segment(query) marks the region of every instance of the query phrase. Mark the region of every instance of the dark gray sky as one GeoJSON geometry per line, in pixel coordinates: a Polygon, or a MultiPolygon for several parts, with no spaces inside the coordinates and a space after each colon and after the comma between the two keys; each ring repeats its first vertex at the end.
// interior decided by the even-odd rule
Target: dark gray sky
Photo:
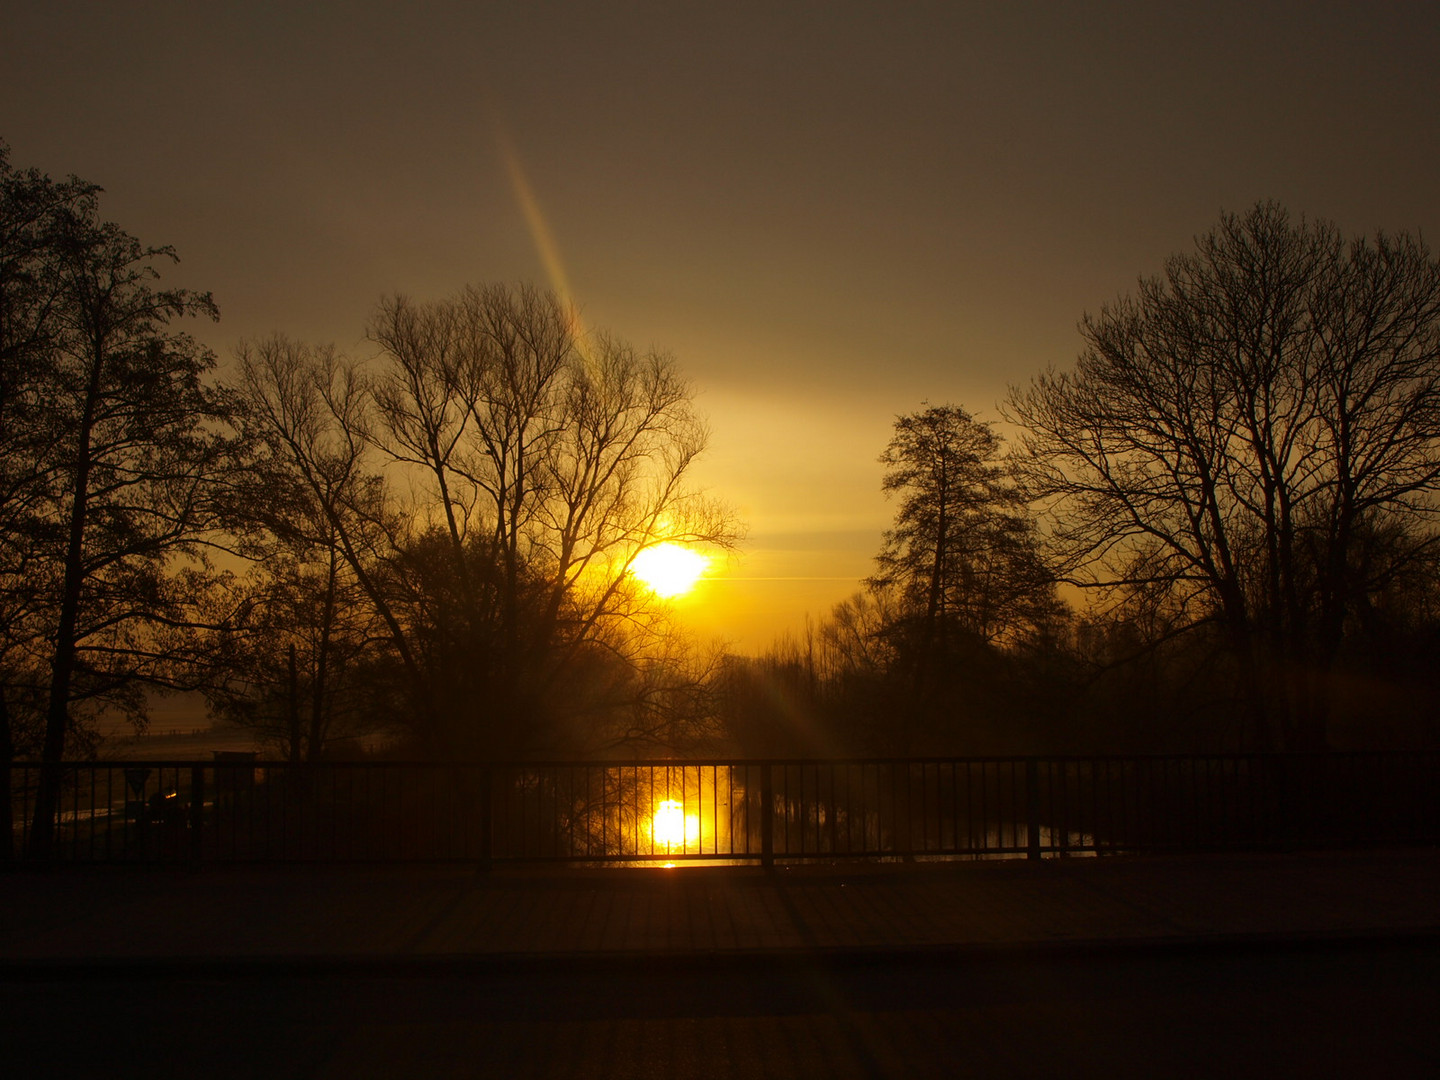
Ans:
{"type": "Polygon", "coordinates": [[[215,292],[224,318],[199,334],[225,358],[239,338],[277,330],[359,352],[367,313],[384,292],[444,296],[470,281],[564,282],[590,324],[675,353],[713,427],[704,481],[750,523],[746,555],[687,601],[694,623],[754,649],[848,594],[868,571],[889,516],[876,461],[896,414],[950,400],[990,418],[1007,385],[1075,358],[1079,316],[1122,292],[1230,210],[1270,197],[1352,233],[1408,229],[1440,236],[1440,5],[1429,3],[949,3],[352,3],[8,2],[0,10],[0,129],[15,162],[102,183],[107,214],[148,243],[173,243],[183,259],[172,280],[215,292]],[[507,143],[553,247],[549,262],[506,162],[507,143]]]}

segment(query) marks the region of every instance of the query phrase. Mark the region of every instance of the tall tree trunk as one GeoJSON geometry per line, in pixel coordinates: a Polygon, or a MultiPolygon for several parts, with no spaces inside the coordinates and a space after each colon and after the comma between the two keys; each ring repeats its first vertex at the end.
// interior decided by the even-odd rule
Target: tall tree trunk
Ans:
{"type": "Polygon", "coordinates": [[[84,547],[90,493],[89,482],[92,464],[91,445],[94,418],[100,392],[102,368],[102,347],[97,341],[78,440],[64,568],[64,581],[58,618],[40,772],[27,856],[36,860],[48,859],[53,851],[56,812],[58,807],[66,736],[69,725],[69,705],[77,652],[77,631],[84,580],[84,547]]]}
{"type": "Polygon", "coordinates": [[[314,667],[311,692],[311,711],[306,760],[312,762],[319,761],[323,750],[328,729],[325,700],[326,696],[329,658],[333,624],[336,617],[336,598],[338,567],[337,553],[332,549],[329,562],[327,581],[321,620],[320,635],[314,667]]]}

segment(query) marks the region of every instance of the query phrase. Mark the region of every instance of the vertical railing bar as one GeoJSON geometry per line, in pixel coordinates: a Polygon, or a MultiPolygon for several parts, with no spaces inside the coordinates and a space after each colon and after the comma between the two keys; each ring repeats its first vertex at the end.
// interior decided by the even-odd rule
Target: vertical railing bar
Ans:
{"type": "Polygon", "coordinates": [[[1002,842],[1002,847],[1008,847],[1015,851],[1020,851],[1020,830],[1024,819],[1025,805],[1022,801],[1023,794],[1020,781],[1017,777],[1023,768],[1023,763],[1012,759],[1006,762],[1004,771],[997,774],[997,798],[1003,798],[1002,789],[1003,785],[1008,783],[1009,792],[1008,803],[1010,810],[1008,815],[1011,832],[1009,844],[1002,842]]]}
{"type": "Polygon", "coordinates": [[[1039,831],[1039,765],[1036,758],[1031,757],[1026,760],[1026,817],[1027,859],[1036,860],[1041,859],[1041,851],[1039,831]]]}
{"type": "MultiPolygon", "coordinates": [[[[960,846],[958,828],[959,824],[958,805],[959,777],[959,759],[951,759],[944,764],[948,774],[949,797],[948,806],[942,812],[942,822],[947,819],[949,823],[949,844],[944,849],[946,854],[953,856],[958,854],[960,846]]],[[[945,802],[942,792],[941,803],[945,802]]]]}
{"type": "Polygon", "coordinates": [[[87,847],[89,861],[95,861],[96,843],[95,831],[97,782],[96,767],[92,766],[89,768],[90,780],[90,828],[87,847]]]}
{"type": "Polygon", "coordinates": [[[890,811],[890,842],[887,846],[887,854],[900,855],[900,810],[899,797],[900,781],[896,774],[896,764],[891,760],[886,765],[886,780],[888,787],[886,802],[890,811]]]}
{"type": "MultiPolygon", "coordinates": [[[[746,855],[754,854],[753,846],[755,838],[754,830],[758,824],[752,821],[752,808],[755,804],[757,788],[755,777],[762,777],[760,781],[760,789],[763,795],[763,767],[757,764],[753,765],[748,764],[743,766],[746,778],[746,795],[744,807],[744,823],[746,838],[746,855]]],[[[761,846],[763,852],[764,845],[762,839],[761,846]]]]}
{"type": "MultiPolygon", "coordinates": [[[[796,780],[798,791],[798,807],[797,822],[799,829],[799,839],[800,853],[803,859],[809,846],[809,827],[812,810],[818,827],[818,807],[813,796],[809,791],[813,784],[807,784],[807,769],[802,763],[796,767],[796,780]]],[[[810,776],[811,781],[818,778],[818,771],[816,767],[811,767],[810,776]]]]}
{"type": "Polygon", "coordinates": [[[1042,825],[1042,846],[1047,846],[1058,855],[1068,855],[1066,848],[1067,825],[1066,816],[1066,799],[1069,762],[1046,760],[1042,762],[1042,818],[1048,826],[1048,846],[1045,840],[1046,825],[1042,825]]]}
{"type": "Polygon", "coordinates": [[[845,819],[844,846],[845,853],[849,854],[854,850],[853,833],[854,811],[854,782],[853,777],[854,767],[853,763],[848,763],[843,766],[844,772],[844,815],[845,819]]]}
{"type": "Polygon", "coordinates": [[[1054,768],[1052,776],[1059,782],[1052,781],[1052,799],[1056,804],[1053,811],[1054,817],[1059,823],[1059,844],[1063,855],[1070,855],[1070,838],[1073,831],[1073,811],[1072,782],[1074,763],[1067,761],[1054,768]],[[1053,794],[1058,788],[1058,795],[1053,794]]]}
{"type": "Polygon", "coordinates": [[[280,774],[284,779],[282,800],[280,804],[280,815],[278,826],[280,837],[280,846],[281,858],[286,861],[293,861],[293,853],[290,842],[290,805],[296,797],[296,772],[291,766],[285,764],[280,767],[280,774]]]}
{"type": "MultiPolygon", "coordinates": [[[[829,766],[831,792],[830,803],[830,811],[831,815],[830,830],[831,838],[830,847],[832,856],[840,852],[838,819],[842,816],[841,805],[842,790],[848,800],[848,785],[840,785],[841,770],[848,767],[833,762],[829,766]]],[[[848,811],[845,815],[848,829],[848,811]]]]}
{"type": "Polygon", "coordinates": [[[954,848],[953,823],[953,816],[946,813],[945,790],[949,786],[953,805],[954,779],[954,761],[936,762],[937,783],[936,791],[937,853],[949,855],[954,848]],[[951,844],[946,844],[946,827],[947,819],[952,823],[950,832],[951,844]],[[946,780],[948,770],[948,786],[946,780]]]}
{"type": "Polygon", "coordinates": [[[964,770],[963,808],[961,794],[957,789],[957,847],[959,843],[958,829],[960,820],[964,821],[965,831],[964,852],[973,856],[975,852],[975,805],[974,762],[968,761],[963,763],[964,770]]]}
{"type": "Polygon", "coordinates": [[[834,763],[826,763],[825,772],[828,778],[830,791],[826,803],[826,811],[829,816],[828,824],[829,830],[829,854],[833,856],[837,850],[837,827],[836,822],[839,815],[839,793],[837,787],[837,774],[839,766],[834,763]]]}
{"type": "Polygon", "coordinates": [[[809,806],[806,789],[806,772],[804,764],[796,765],[796,784],[798,791],[798,804],[796,817],[799,834],[799,851],[802,858],[806,855],[807,848],[807,827],[808,820],[807,811],[809,806]]]}
{"type": "Polygon", "coordinates": [[[995,847],[1003,847],[1004,816],[1000,796],[1000,764],[996,762],[983,762],[979,764],[980,772],[979,797],[980,802],[979,845],[986,853],[992,850],[991,837],[991,820],[995,823],[995,847]]]}
{"type": "Polygon", "coordinates": [[[791,828],[792,802],[790,792],[790,774],[791,766],[784,763],[781,767],[781,793],[780,798],[781,820],[783,832],[781,846],[781,853],[787,855],[792,853],[791,828]]]}
{"type": "MultiPolygon", "coordinates": [[[[107,766],[106,773],[107,824],[104,841],[105,857],[107,862],[112,860],[114,823],[114,801],[113,792],[114,770],[113,766],[107,766]]],[[[13,843],[13,836],[7,838],[6,843],[13,843]]]]}
{"type": "Polygon", "coordinates": [[[817,830],[815,849],[816,854],[833,853],[833,844],[827,849],[826,844],[826,833],[833,820],[833,774],[831,767],[817,762],[815,768],[817,816],[816,822],[817,830]],[[827,797],[825,791],[825,780],[828,775],[831,779],[831,795],[827,797]]]}
{"type": "MultiPolygon", "coordinates": [[[[929,853],[937,840],[936,836],[932,835],[930,828],[930,786],[929,775],[931,770],[929,765],[921,762],[920,769],[921,801],[921,852],[929,853]]],[[[938,800],[938,765],[935,771],[935,778],[938,800]]]]}
{"type": "Polygon", "coordinates": [[[852,770],[850,850],[857,850],[855,831],[858,826],[860,836],[857,849],[861,852],[872,850],[868,840],[869,820],[869,802],[866,791],[866,779],[867,767],[863,762],[852,766],[852,770]],[[858,779],[853,775],[858,773],[858,779]]]}
{"type": "Polygon", "coordinates": [[[574,833],[574,765],[568,764],[557,771],[555,787],[557,804],[556,813],[555,843],[558,849],[564,839],[563,853],[566,858],[576,855],[573,841],[574,833]],[[565,797],[562,801],[560,794],[560,780],[562,773],[565,778],[565,797]],[[564,828],[560,828],[563,814],[564,828]]]}
{"type": "Polygon", "coordinates": [[[807,813],[808,805],[806,791],[806,771],[804,763],[794,765],[795,804],[793,808],[789,805],[789,800],[786,800],[786,815],[787,821],[793,820],[798,834],[798,853],[803,859],[807,850],[807,813]]]}
{"type": "Polygon", "coordinates": [[[518,853],[523,859],[531,856],[529,832],[529,815],[528,811],[529,797],[529,772],[524,766],[517,766],[515,770],[516,800],[518,814],[517,831],[518,853]]]}
{"type": "MultiPolygon", "coordinates": [[[[977,763],[968,763],[967,768],[967,786],[966,801],[968,822],[967,829],[969,844],[973,851],[976,847],[976,805],[977,787],[974,781],[974,771],[977,763]]],[[[980,782],[978,786],[979,816],[980,826],[983,831],[981,835],[982,847],[988,847],[988,820],[989,816],[987,792],[989,770],[983,761],[978,766],[980,773],[980,782]]]]}
{"type": "Polygon", "coordinates": [[[203,851],[204,798],[205,791],[204,774],[204,765],[198,763],[192,766],[191,783],[190,859],[192,866],[198,867],[202,861],[203,851]]]}
{"type": "MultiPolygon", "coordinates": [[[[1016,764],[1012,758],[1001,762],[993,762],[993,770],[985,770],[993,775],[993,785],[987,779],[987,799],[993,799],[993,808],[989,811],[996,820],[995,838],[997,849],[1018,848],[1018,831],[1015,824],[1023,810],[1017,799],[1017,788],[1014,778],[1016,764]],[[1005,835],[1007,824],[1010,828],[1011,838],[1007,843],[1005,835]]],[[[989,831],[987,827],[986,844],[989,845],[989,831]]]]}
{"type": "Polygon", "coordinates": [[[773,815],[773,776],[771,763],[767,762],[761,764],[761,796],[760,817],[762,864],[767,870],[774,867],[773,815]]]}
{"type": "Polygon", "coordinates": [[[69,787],[71,800],[70,825],[68,842],[64,845],[68,852],[69,859],[74,862],[79,856],[79,831],[77,827],[79,819],[79,768],[72,768],[62,773],[61,792],[60,797],[57,801],[57,822],[55,828],[57,835],[64,836],[64,804],[65,788],[69,787]],[[66,785],[64,773],[69,773],[70,782],[66,785]]]}
{"type": "MultiPolygon", "coordinates": [[[[807,797],[807,778],[804,764],[797,766],[797,784],[799,791],[799,811],[798,815],[800,853],[803,858],[807,850],[807,839],[810,811],[814,803],[813,797],[807,797]]],[[[814,777],[818,780],[818,765],[812,771],[814,777]]],[[[814,807],[816,811],[816,820],[818,828],[818,807],[814,807]]]]}
{"type": "MultiPolygon", "coordinates": [[[[823,819],[824,811],[823,786],[820,763],[816,762],[811,767],[811,783],[812,793],[810,801],[813,809],[814,830],[813,835],[812,852],[817,855],[823,853],[823,819]]],[[[802,788],[805,781],[802,774],[802,788]]]]}
{"type": "Polygon", "coordinates": [[[830,854],[834,854],[834,820],[835,812],[834,765],[817,765],[817,800],[823,808],[826,819],[820,826],[820,834],[817,838],[816,853],[824,852],[830,854]],[[830,782],[830,791],[828,796],[823,792],[827,776],[830,782]],[[825,846],[825,831],[829,832],[829,847],[825,846]]]}
{"type": "MultiPolygon", "coordinates": [[[[607,767],[601,766],[598,771],[601,783],[600,804],[600,856],[610,854],[608,835],[609,813],[608,791],[609,779],[609,771],[607,767]]],[[[622,829],[616,843],[618,849],[623,849],[624,845],[623,834],[623,822],[621,822],[622,829]]],[[[618,771],[619,775],[618,782],[623,785],[623,765],[618,771]]]]}

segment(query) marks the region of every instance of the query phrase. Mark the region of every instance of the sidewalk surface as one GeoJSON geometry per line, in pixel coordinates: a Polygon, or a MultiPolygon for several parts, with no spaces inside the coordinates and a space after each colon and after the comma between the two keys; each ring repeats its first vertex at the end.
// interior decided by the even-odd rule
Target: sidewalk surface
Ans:
{"type": "Polygon", "coordinates": [[[1230,855],[777,868],[772,874],[751,867],[593,870],[500,869],[484,875],[464,868],[208,867],[198,871],[124,868],[65,868],[0,875],[0,969],[13,973],[88,965],[342,964],[417,965],[595,960],[796,955],[857,956],[952,950],[1059,949],[1440,938],[1440,851],[1412,850],[1354,853],[1230,855]]]}

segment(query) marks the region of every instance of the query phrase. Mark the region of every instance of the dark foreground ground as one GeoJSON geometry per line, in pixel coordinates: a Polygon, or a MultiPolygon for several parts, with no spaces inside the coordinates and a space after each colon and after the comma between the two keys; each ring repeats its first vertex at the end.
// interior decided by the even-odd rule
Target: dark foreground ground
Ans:
{"type": "Polygon", "coordinates": [[[1440,1076],[1440,857],[1430,851],[1370,854],[1208,857],[867,869],[618,871],[474,874],[461,871],[324,870],[88,871],[0,876],[0,1074],[22,1077],[407,1077],[411,1076],[744,1077],[961,1076],[989,1077],[1440,1076]]]}
{"type": "Polygon", "coordinates": [[[617,961],[602,968],[536,965],[496,970],[266,972],[27,979],[3,984],[7,1052],[14,1076],[385,1077],[1099,1077],[1432,1077],[1440,1073],[1440,951],[1433,942],[1365,944],[958,956],[730,964],[617,961]]]}

